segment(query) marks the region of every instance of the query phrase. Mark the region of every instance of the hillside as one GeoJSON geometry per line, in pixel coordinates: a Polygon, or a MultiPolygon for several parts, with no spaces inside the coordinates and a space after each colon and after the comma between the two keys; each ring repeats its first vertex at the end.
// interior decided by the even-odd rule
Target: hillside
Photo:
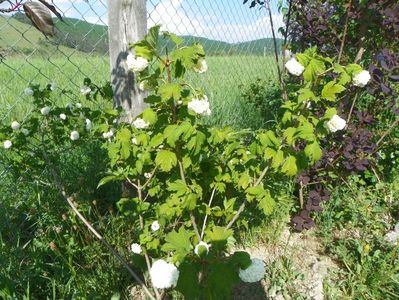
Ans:
{"type": "MultiPolygon", "coordinates": [[[[50,44],[60,45],[66,48],[73,49],[87,53],[107,54],[108,50],[108,30],[106,26],[92,24],[82,20],[70,18],[65,18],[64,22],[54,19],[57,28],[55,37],[51,38],[51,44],[45,37],[30,26],[30,22],[24,14],[18,13],[9,18],[0,17],[0,28],[2,28],[0,35],[1,47],[6,48],[10,48],[10,46],[17,45],[18,51],[28,52],[33,49],[37,48],[44,50],[49,47],[55,47],[50,44]],[[8,23],[4,28],[1,25],[8,23]]],[[[273,40],[268,38],[239,43],[229,43],[210,39],[202,37],[186,36],[181,36],[185,39],[184,44],[191,44],[194,42],[200,42],[208,55],[257,55],[270,54],[274,52],[273,40]]],[[[281,46],[283,40],[278,40],[278,46],[281,46]]],[[[169,46],[166,42],[164,46],[169,46]]]]}

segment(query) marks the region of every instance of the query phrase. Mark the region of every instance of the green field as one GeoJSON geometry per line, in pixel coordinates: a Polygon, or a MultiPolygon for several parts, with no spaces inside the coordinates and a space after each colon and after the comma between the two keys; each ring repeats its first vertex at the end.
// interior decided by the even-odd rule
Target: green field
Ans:
{"type": "MultiPolygon", "coordinates": [[[[73,101],[79,102],[85,100],[79,94],[79,89],[85,77],[89,77],[97,84],[101,84],[109,80],[109,65],[107,57],[97,56],[92,56],[60,48],[57,56],[47,58],[39,57],[25,58],[21,56],[8,56],[0,65],[0,77],[2,81],[0,88],[0,116],[5,116],[8,121],[14,118],[22,118],[31,108],[27,104],[31,100],[22,93],[30,82],[43,84],[55,83],[59,90],[63,89],[71,91],[73,95],[60,97],[57,101],[61,103],[67,103],[73,101]]],[[[258,118],[260,123],[261,119],[254,115],[240,98],[240,85],[245,85],[251,83],[257,78],[271,79],[276,78],[275,71],[275,63],[272,57],[250,56],[216,56],[207,58],[209,69],[207,73],[199,75],[190,72],[189,79],[192,84],[205,90],[213,106],[213,115],[212,122],[223,126],[231,120],[233,125],[245,126],[247,119],[251,119],[251,124],[256,124],[258,118]],[[228,121],[225,115],[229,116],[228,121]]]]}

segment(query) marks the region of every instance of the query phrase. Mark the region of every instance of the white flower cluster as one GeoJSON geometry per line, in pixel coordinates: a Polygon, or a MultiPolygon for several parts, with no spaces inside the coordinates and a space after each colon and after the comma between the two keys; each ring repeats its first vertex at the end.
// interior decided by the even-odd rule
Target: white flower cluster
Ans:
{"type": "Polygon", "coordinates": [[[75,131],[72,131],[70,135],[70,139],[73,141],[75,141],[79,139],[80,137],[79,132],[75,131]]]}
{"type": "Polygon", "coordinates": [[[136,254],[140,254],[142,251],[142,250],[141,246],[137,243],[133,243],[130,248],[132,252],[136,254]]]}
{"type": "Polygon", "coordinates": [[[200,59],[197,63],[198,64],[194,65],[193,69],[195,72],[200,74],[206,72],[208,70],[208,66],[205,60],[204,59],[200,59]]]}
{"type": "Polygon", "coordinates": [[[204,116],[208,116],[211,114],[210,105],[207,96],[203,95],[202,97],[198,98],[193,98],[188,104],[188,109],[189,109],[200,115],[204,116]]]}
{"type": "Polygon", "coordinates": [[[392,244],[396,244],[399,240],[399,223],[395,226],[394,230],[388,232],[385,236],[385,240],[390,243],[392,244]]]}
{"type": "Polygon", "coordinates": [[[145,58],[139,57],[135,57],[131,52],[127,57],[126,62],[129,70],[131,70],[134,72],[140,72],[147,68],[149,64],[149,63],[145,58]]]}
{"type": "Polygon", "coordinates": [[[19,130],[21,126],[19,122],[15,121],[13,121],[11,125],[11,127],[14,131],[18,131],[19,130]]]}
{"type": "Polygon", "coordinates": [[[7,141],[4,141],[3,145],[5,149],[10,149],[12,146],[12,142],[9,140],[5,140],[7,141]]]}
{"type": "Polygon", "coordinates": [[[46,106],[47,107],[43,107],[40,111],[42,115],[48,115],[50,113],[51,109],[50,107],[46,106]]]}
{"type": "Polygon", "coordinates": [[[265,274],[265,265],[263,261],[261,259],[257,258],[252,258],[251,261],[252,262],[250,266],[244,270],[240,269],[239,272],[239,276],[242,281],[250,283],[257,282],[263,279],[263,278],[265,274]]]}
{"type": "Polygon", "coordinates": [[[59,116],[61,120],[66,120],[67,116],[63,113],[62,112],[59,116]]]}
{"type": "Polygon", "coordinates": [[[155,288],[162,289],[170,288],[176,286],[178,280],[179,274],[179,270],[172,264],[161,259],[154,262],[150,270],[150,275],[152,283],[155,288]]]}
{"type": "Polygon", "coordinates": [[[83,85],[85,86],[82,86],[80,90],[81,94],[85,96],[86,95],[87,95],[91,92],[91,88],[87,86],[83,85]]]}
{"type": "Polygon", "coordinates": [[[85,121],[86,125],[85,127],[87,131],[90,131],[92,128],[92,124],[91,120],[86,118],[85,121]]]}
{"type": "Polygon", "coordinates": [[[159,222],[158,221],[154,221],[151,225],[151,230],[154,232],[159,230],[160,228],[159,222]]]}
{"type": "Polygon", "coordinates": [[[24,94],[27,96],[33,96],[34,92],[29,86],[28,89],[27,87],[24,91],[24,94]]]}
{"type": "Polygon", "coordinates": [[[133,122],[133,126],[137,128],[138,129],[144,129],[148,127],[149,127],[150,124],[143,120],[144,119],[138,118],[134,121],[133,122]]]}
{"type": "Polygon", "coordinates": [[[111,128],[108,132],[103,133],[102,135],[104,139],[111,139],[114,135],[115,129],[111,128]]]}
{"type": "Polygon", "coordinates": [[[346,126],[346,121],[337,115],[334,115],[326,124],[327,128],[332,132],[336,132],[340,130],[343,130],[346,126]]]}
{"type": "Polygon", "coordinates": [[[200,249],[201,251],[201,252],[206,251],[206,255],[207,254],[209,253],[210,245],[202,241],[200,242],[196,245],[194,249],[194,253],[198,256],[200,256],[200,249]]]}
{"type": "Polygon", "coordinates": [[[297,61],[293,56],[291,59],[286,62],[285,66],[290,74],[297,76],[300,76],[304,71],[304,66],[297,61]]]}
{"type": "Polygon", "coordinates": [[[361,87],[363,87],[367,85],[371,78],[370,74],[368,71],[364,70],[356,74],[353,78],[353,82],[354,86],[361,87]]]}
{"type": "Polygon", "coordinates": [[[289,59],[293,57],[293,54],[291,50],[287,49],[284,50],[284,55],[286,59],[289,59]]]}

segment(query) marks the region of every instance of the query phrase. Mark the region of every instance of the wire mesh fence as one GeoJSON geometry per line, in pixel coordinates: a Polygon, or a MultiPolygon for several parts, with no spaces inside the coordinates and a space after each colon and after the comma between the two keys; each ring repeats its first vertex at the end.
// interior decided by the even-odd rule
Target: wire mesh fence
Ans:
{"type": "MultiPolygon", "coordinates": [[[[35,29],[22,11],[0,15],[0,76],[1,80],[0,91],[0,119],[7,120],[14,116],[22,117],[29,112],[28,100],[22,91],[31,83],[54,83],[57,87],[70,90],[69,98],[76,98],[84,78],[89,76],[95,82],[109,81],[108,35],[107,24],[108,17],[106,0],[53,0],[52,2],[64,17],[64,22],[54,19],[57,27],[55,37],[47,38],[35,29]]],[[[147,0],[148,28],[155,24],[162,24],[162,30],[168,30],[184,37],[187,43],[196,42],[202,43],[208,56],[209,72],[201,77],[201,84],[215,101],[235,98],[239,93],[239,85],[252,81],[257,77],[276,77],[276,64],[273,57],[274,49],[269,17],[266,9],[250,9],[242,4],[241,0],[230,1],[196,0],[147,0]]],[[[277,8],[277,1],[271,1],[272,18],[276,29],[282,25],[282,17],[277,8]]],[[[0,8],[6,6],[8,1],[2,1],[0,8]]]]}

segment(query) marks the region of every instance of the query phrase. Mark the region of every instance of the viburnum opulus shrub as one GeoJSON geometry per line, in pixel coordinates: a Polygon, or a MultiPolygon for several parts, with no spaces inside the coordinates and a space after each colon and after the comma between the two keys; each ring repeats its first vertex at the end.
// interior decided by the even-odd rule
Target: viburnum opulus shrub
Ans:
{"type": "MultiPolygon", "coordinates": [[[[237,131],[230,128],[217,128],[206,125],[205,119],[213,113],[208,97],[201,89],[190,85],[184,78],[187,72],[205,73],[208,69],[202,45],[182,46],[182,39],[168,32],[160,34],[158,26],[150,29],[144,40],[132,45],[134,52],[127,57],[127,66],[136,74],[138,86],[149,93],[145,100],[149,106],[131,123],[120,122],[121,111],[116,110],[102,111],[76,105],[63,108],[50,101],[51,85],[41,90],[39,86],[31,86],[25,93],[33,96],[35,110],[27,119],[2,125],[0,132],[4,154],[12,165],[39,173],[44,166],[57,163],[57,149],[61,144],[73,147],[100,140],[108,155],[109,170],[98,184],[105,187],[111,182],[123,182],[124,192],[117,204],[123,222],[131,225],[133,232],[131,243],[131,264],[145,276],[152,287],[168,291],[173,288],[180,292],[188,299],[224,299],[230,297],[233,286],[239,281],[254,282],[261,280],[265,273],[264,262],[243,251],[237,251],[235,244],[241,230],[250,227],[256,219],[268,217],[272,212],[277,201],[272,193],[273,181],[283,176],[292,177],[314,165],[322,156],[322,145],[333,135],[346,129],[346,121],[337,113],[340,97],[354,85],[366,85],[368,80],[362,68],[355,64],[343,66],[328,58],[319,55],[316,48],[311,48],[288,61],[285,67],[295,79],[288,89],[288,100],[281,105],[282,118],[273,130],[237,131]],[[159,53],[159,39],[167,39],[175,47],[159,53]]],[[[107,95],[110,87],[100,88],[86,80],[81,92],[90,100],[99,94],[107,95]]]]}
{"type": "MultiPolygon", "coordinates": [[[[341,95],[337,113],[348,122],[345,131],[340,131],[331,139],[322,143],[323,153],[320,161],[311,168],[299,175],[297,179],[298,184],[305,197],[301,212],[293,218],[292,223],[299,230],[312,227],[314,223],[310,215],[322,209],[320,204],[330,198],[330,190],[332,186],[346,182],[346,178],[351,174],[384,171],[386,175],[391,173],[393,164],[378,164],[379,158],[395,157],[395,134],[397,137],[398,99],[398,62],[397,55],[399,48],[397,36],[399,32],[399,4],[395,1],[348,1],[334,0],[329,1],[295,0],[288,2],[290,9],[284,9],[287,28],[279,28],[286,35],[289,44],[284,46],[292,51],[284,51],[287,61],[293,50],[299,52],[315,45],[321,55],[337,58],[338,62],[361,62],[365,69],[357,78],[353,78],[353,85],[341,95]]],[[[264,5],[264,1],[251,1],[251,7],[264,5]]],[[[298,80],[288,77],[288,82],[298,83],[298,80]]],[[[317,113],[322,116],[323,109],[317,113]]],[[[291,62],[287,67],[296,65],[291,62]]],[[[331,71],[330,76],[336,76],[331,71]]]]}

